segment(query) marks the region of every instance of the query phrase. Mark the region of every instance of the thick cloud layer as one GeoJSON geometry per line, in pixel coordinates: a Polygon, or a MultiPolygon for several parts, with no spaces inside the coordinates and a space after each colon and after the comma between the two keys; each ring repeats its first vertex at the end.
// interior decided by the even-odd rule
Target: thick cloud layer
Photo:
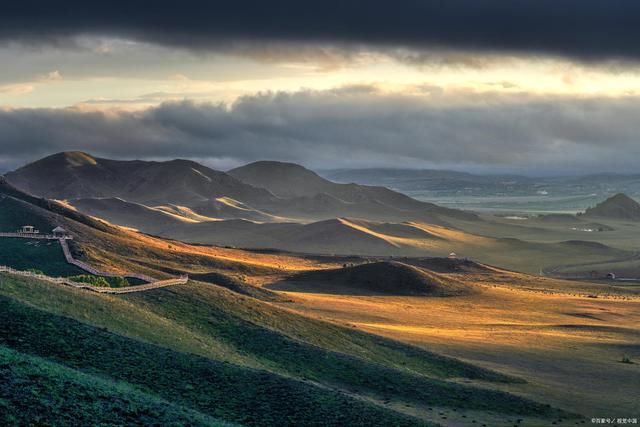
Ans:
{"type": "Polygon", "coordinates": [[[193,158],[221,167],[262,159],[274,159],[298,162],[316,168],[384,166],[399,167],[453,167],[491,172],[554,173],[588,173],[600,171],[636,172],[640,149],[637,119],[640,115],[640,103],[637,97],[577,99],[573,98],[460,94],[456,96],[442,94],[433,88],[424,88],[425,95],[385,95],[367,87],[356,87],[341,90],[287,94],[267,94],[243,98],[231,106],[190,103],[168,103],[140,112],[84,112],[76,110],[40,109],[0,110],[0,167],[9,168],[54,152],[69,150],[83,150],[101,156],[121,158],[193,158]]]}
{"type": "Polygon", "coordinates": [[[640,2],[633,0],[406,0],[392,2],[385,0],[327,0],[321,1],[277,0],[273,1],[241,0],[224,2],[206,1],[158,2],[119,0],[89,2],[76,0],[60,2],[21,1],[4,3],[0,17],[0,39],[31,42],[54,41],[77,35],[110,35],[196,49],[211,49],[223,47],[238,41],[331,43],[351,45],[397,46],[421,49],[438,48],[471,51],[512,51],[561,55],[588,60],[619,58],[639,59],[640,55],[640,2]]]}

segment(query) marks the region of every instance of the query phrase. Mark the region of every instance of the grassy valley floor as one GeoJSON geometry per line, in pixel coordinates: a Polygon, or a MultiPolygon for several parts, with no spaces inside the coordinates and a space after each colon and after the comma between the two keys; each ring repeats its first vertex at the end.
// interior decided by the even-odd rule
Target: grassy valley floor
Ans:
{"type": "MultiPolygon", "coordinates": [[[[285,294],[295,302],[282,305],[297,312],[434,350],[486,367],[526,379],[527,384],[503,384],[502,389],[591,417],[606,417],[614,414],[621,417],[640,417],[640,398],[637,393],[640,382],[640,299],[622,296],[593,298],[562,292],[562,288],[554,290],[524,290],[499,283],[490,285],[484,277],[481,292],[470,295],[447,298],[333,295],[289,292],[285,294]],[[628,357],[633,363],[622,363],[623,357],[628,357]]],[[[560,287],[567,282],[557,282],[560,287]]]]}

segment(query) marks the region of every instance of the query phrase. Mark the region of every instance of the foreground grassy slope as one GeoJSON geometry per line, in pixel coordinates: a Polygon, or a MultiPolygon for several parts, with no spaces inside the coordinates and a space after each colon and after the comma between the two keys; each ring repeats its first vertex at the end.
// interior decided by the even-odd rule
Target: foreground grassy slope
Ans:
{"type": "Polygon", "coordinates": [[[251,353],[230,342],[244,333],[243,326],[263,332],[264,336],[307,343],[314,348],[323,348],[366,359],[377,364],[438,378],[450,378],[459,377],[494,382],[517,382],[518,380],[397,342],[328,323],[303,317],[258,301],[232,293],[216,286],[196,283],[152,292],[118,296],[100,295],[66,287],[49,285],[38,281],[0,275],[0,294],[35,306],[54,313],[74,318],[124,335],[167,347],[254,367],[265,367],[265,357],[258,352],[251,353]],[[224,327],[232,329],[235,335],[225,337],[216,331],[224,327]]]}
{"type": "MultiPolygon", "coordinates": [[[[550,408],[509,394],[444,381],[440,378],[463,377],[491,381],[508,381],[512,379],[407,345],[292,314],[262,303],[264,310],[256,310],[255,300],[234,295],[227,291],[210,285],[198,284],[130,295],[125,299],[85,293],[75,299],[79,291],[60,287],[48,287],[35,281],[10,285],[4,280],[2,292],[16,299],[28,300],[37,305],[59,310],[113,330],[132,332],[148,341],[200,354],[210,359],[229,360],[248,366],[258,367],[288,377],[298,378],[375,399],[410,403],[417,406],[435,406],[515,414],[532,414],[551,417],[560,413],[550,408]],[[315,337],[315,343],[303,341],[305,336],[315,337]],[[113,317],[103,310],[113,305],[113,317]],[[284,332],[276,332],[275,327],[283,328],[284,332]],[[260,318],[263,326],[256,324],[260,318]]],[[[31,338],[34,333],[55,335],[55,331],[44,329],[24,331],[25,339],[33,339],[35,348],[27,351],[38,351],[47,340],[38,336],[31,338]]],[[[24,322],[5,301],[2,312],[14,320],[6,322],[15,335],[19,329],[13,322],[24,322]]],[[[28,317],[39,324],[44,321],[29,311],[28,317]]],[[[252,387],[251,378],[246,378],[247,384],[252,387]]],[[[76,364],[83,363],[79,354],[76,364]]]]}
{"type": "MultiPolygon", "coordinates": [[[[47,359],[54,363],[119,382],[127,382],[130,386],[187,408],[192,408],[209,416],[251,425],[417,425],[417,420],[347,397],[341,394],[263,371],[254,370],[193,355],[177,352],[125,338],[71,319],[47,313],[6,298],[0,298],[0,321],[6,326],[0,333],[0,344],[16,351],[47,359]]],[[[12,387],[10,395],[16,394],[12,387]]]]}
{"type": "Polygon", "coordinates": [[[81,424],[85,425],[150,424],[203,426],[223,426],[230,425],[185,407],[177,405],[139,390],[123,382],[118,382],[82,372],[42,358],[32,356],[12,350],[4,346],[0,346],[0,424],[5,425],[53,424],[58,425],[81,424]]]}

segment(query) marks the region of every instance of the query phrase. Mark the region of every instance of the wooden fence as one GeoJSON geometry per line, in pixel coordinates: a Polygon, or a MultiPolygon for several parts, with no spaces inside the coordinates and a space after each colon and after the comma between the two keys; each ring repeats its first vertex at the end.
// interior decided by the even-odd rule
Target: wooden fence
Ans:
{"type": "Polygon", "coordinates": [[[152,283],[157,280],[147,275],[136,273],[128,273],[118,274],[100,271],[92,266],[88,264],[73,258],[66,240],[61,238],[59,241],[63,251],[65,258],[68,263],[76,266],[81,269],[90,273],[97,276],[114,277],[120,276],[139,279],[148,283],[152,283]]]}
{"type": "Polygon", "coordinates": [[[0,273],[6,273],[19,276],[31,278],[61,285],[69,286],[81,289],[85,289],[99,293],[120,294],[124,293],[141,292],[173,285],[186,284],[189,280],[188,276],[182,276],[178,278],[155,281],[151,283],[120,288],[99,287],[73,281],[66,278],[56,277],[52,277],[28,271],[17,270],[7,266],[0,266],[0,273]]]}
{"type": "Polygon", "coordinates": [[[160,288],[173,285],[183,284],[187,283],[189,279],[187,275],[176,278],[161,280],[157,280],[147,275],[136,273],[128,273],[118,274],[100,271],[87,263],[75,259],[72,255],[67,242],[72,237],[68,236],[61,237],[49,234],[11,233],[0,233],[0,237],[21,238],[54,240],[58,240],[62,249],[66,262],[94,275],[108,277],[116,277],[135,278],[147,282],[146,284],[129,286],[122,288],[117,288],[99,287],[72,281],[66,278],[56,278],[27,271],[16,270],[10,267],[0,265],[0,272],[27,277],[29,277],[53,283],[85,289],[100,293],[120,294],[125,293],[138,292],[160,288]]]}
{"type": "Polygon", "coordinates": [[[67,239],[71,240],[73,238],[70,236],[65,236],[63,237],[58,235],[48,234],[35,234],[31,233],[9,232],[0,232],[0,237],[17,238],[39,239],[42,240],[54,240],[67,239]]]}

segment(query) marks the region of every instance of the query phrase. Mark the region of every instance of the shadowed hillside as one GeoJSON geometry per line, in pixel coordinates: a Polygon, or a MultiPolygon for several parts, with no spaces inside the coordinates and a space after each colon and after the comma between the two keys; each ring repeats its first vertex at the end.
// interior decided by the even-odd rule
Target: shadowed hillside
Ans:
{"type": "Polygon", "coordinates": [[[199,244],[231,245],[236,247],[258,249],[276,249],[313,254],[323,254],[356,255],[372,257],[445,257],[454,251],[464,258],[469,258],[484,263],[536,274],[542,269],[562,263],[568,264],[573,263],[598,262],[634,256],[632,252],[586,240],[573,240],[562,242],[537,243],[515,238],[494,238],[428,223],[408,222],[400,223],[378,222],[349,218],[340,218],[306,224],[290,223],[257,223],[239,220],[177,225],[162,232],[161,236],[199,244]]]}
{"type": "Polygon", "coordinates": [[[611,197],[594,207],[587,209],[582,216],[588,218],[604,218],[616,220],[621,220],[640,221],[640,204],[625,194],[620,193],[611,197]]]}
{"type": "MultiPolygon", "coordinates": [[[[446,239],[410,224],[381,223],[347,218],[339,218],[305,224],[293,223],[258,223],[240,220],[232,220],[191,224],[178,224],[163,231],[161,236],[197,243],[227,245],[248,248],[273,248],[306,253],[380,255],[404,253],[420,253],[413,243],[430,242],[446,245],[446,239]]],[[[145,226],[141,230],[146,231],[145,226]]]]}
{"type": "Polygon", "coordinates": [[[472,287],[447,277],[441,276],[436,273],[398,262],[378,262],[329,270],[316,271],[301,273],[288,278],[283,281],[267,286],[271,289],[286,291],[342,294],[353,295],[435,296],[440,297],[466,295],[475,291],[472,287]]]}
{"type": "Polygon", "coordinates": [[[184,160],[176,160],[165,162],[139,161],[122,161],[96,158],[81,152],[65,152],[50,156],[25,166],[6,175],[7,180],[21,190],[43,197],[60,199],[103,198],[119,197],[126,200],[148,204],[161,204],[169,202],[179,204],[192,205],[224,196],[240,199],[265,200],[273,197],[268,192],[243,183],[227,174],[210,169],[195,162],[184,160]]]}
{"type": "Polygon", "coordinates": [[[133,208],[127,218],[116,215],[113,210],[97,199],[120,199],[149,207],[173,205],[186,207],[197,215],[211,218],[246,219],[271,222],[295,219],[299,221],[321,220],[344,216],[353,216],[386,221],[419,220],[445,224],[448,217],[476,221],[476,214],[440,207],[430,203],[421,202],[385,188],[333,183],[297,165],[274,162],[260,162],[227,173],[210,169],[193,161],[179,160],[160,162],[134,160],[124,161],[97,158],[83,152],[64,152],[36,161],[6,175],[7,180],[19,189],[41,197],[70,200],[83,199],[78,205],[113,222],[117,219],[127,222],[119,224],[130,226],[134,223],[144,223],[150,215],[137,209],[140,219],[132,218],[133,208]]]}
{"type": "Polygon", "coordinates": [[[119,198],[93,198],[89,199],[78,199],[73,202],[73,206],[84,213],[107,220],[112,223],[122,225],[149,233],[156,234],[166,229],[179,224],[194,222],[187,218],[157,209],[151,208],[141,204],[133,202],[128,202],[119,198]]]}
{"type": "Polygon", "coordinates": [[[418,201],[405,195],[386,188],[354,184],[338,184],[321,177],[316,173],[296,164],[271,161],[260,161],[231,170],[229,174],[248,184],[265,189],[280,197],[291,198],[293,202],[291,214],[303,214],[307,211],[316,210],[320,212],[332,210],[336,212],[335,216],[361,216],[371,219],[380,219],[391,218],[394,210],[398,218],[403,211],[408,216],[404,219],[418,219],[420,212],[424,215],[432,215],[432,220],[437,220],[437,215],[446,220],[447,216],[470,220],[477,219],[475,214],[440,207],[434,204],[418,201]]]}

